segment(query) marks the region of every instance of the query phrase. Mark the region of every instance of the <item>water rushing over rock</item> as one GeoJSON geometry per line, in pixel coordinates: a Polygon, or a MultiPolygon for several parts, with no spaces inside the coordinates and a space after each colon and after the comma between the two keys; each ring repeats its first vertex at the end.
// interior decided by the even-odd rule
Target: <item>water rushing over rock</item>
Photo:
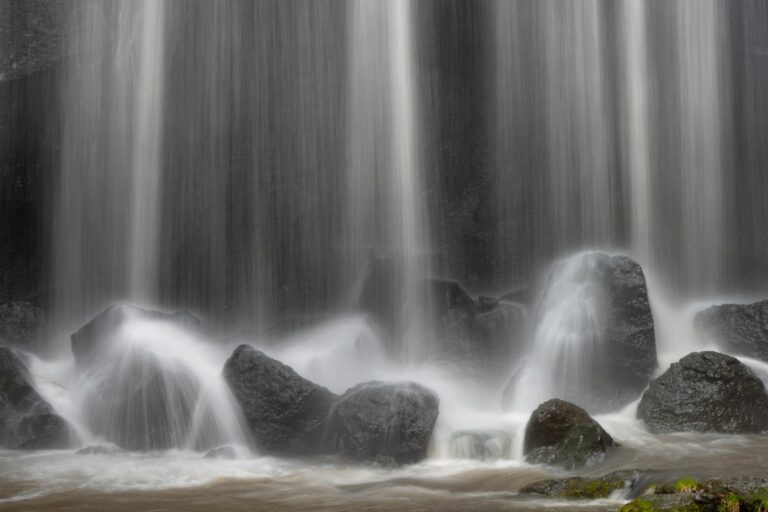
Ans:
{"type": "Polygon", "coordinates": [[[657,365],[654,324],[643,272],[637,263],[623,256],[611,256],[601,253],[583,253],[558,263],[553,268],[538,307],[532,348],[523,367],[510,383],[506,395],[506,406],[514,410],[529,410],[548,398],[557,397],[580,404],[593,411],[615,410],[637,398],[645,387],[657,365]]]}
{"type": "Polygon", "coordinates": [[[91,434],[130,450],[205,449],[224,444],[246,445],[247,437],[242,429],[240,416],[232,396],[221,374],[220,357],[217,350],[199,337],[189,326],[197,321],[189,314],[170,315],[123,305],[110,307],[72,336],[72,347],[78,366],[79,376],[71,390],[80,409],[80,418],[91,434]]]}

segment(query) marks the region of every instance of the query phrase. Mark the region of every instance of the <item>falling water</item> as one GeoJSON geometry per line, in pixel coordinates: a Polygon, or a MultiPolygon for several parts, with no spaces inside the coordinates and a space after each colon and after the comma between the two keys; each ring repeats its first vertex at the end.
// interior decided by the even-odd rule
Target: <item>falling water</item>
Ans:
{"type": "Polygon", "coordinates": [[[351,4],[350,83],[351,95],[349,127],[349,173],[351,240],[350,247],[359,254],[361,246],[379,245],[389,251],[398,262],[395,277],[399,294],[397,298],[404,358],[414,362],[428,357],[428,336],[423,329],[426,310],[420,283],[428,274],[429,235],[425,223],[425,200],[421,194],[421,163],[417,122],[418,117],[412,35],[411,2],[404,0],[385,2],[362,0],[351,4]]]}
{"type": "MultiPolygon", "coordinates": [[[[131,195],[130,260],[130,299],[146,303],[156,300],[157,295],[159,264],[159,213],[162,134],[162,98],[163,82],[164,20],[165,5],[163,0],[145,2],[138,18],[137,36],[140,47],[138,58],[137,80],[133,127],[131,135],[131,175],[133,179],[131,195]]],[[[137,16],[132,12],[121,13],[129,27],[137,16]]],[[[120,44],[131,44],[121,40],[120,44]]],[[[131,51],[121,49],[117,52],[131,51]]]]}
{"type": "Polygon", "coordinates": [[[682,186],[681,209],[684,244],[681,249],[685,272],[689,284],[705,291],[716,289],[722,269],[724,234],[723,208],[722,145],[722,116],[720,111],[721,99],[726,91],[721,78],[722,57],[720,51],[724,35],[722,3],[716,0],[682,0],[675,3],[679,54],[680,139],[681,149],[680,170],[682,186]]]}
{"type": "Polygon", "coordinates": [[[615,214],[612,202],[613,194],[611,178],[609,108],[604,59],[605,21],[600,2],[596,0],[578,2],[543,1],[544,69],[547,136],[548,207],[553,220],[551,235],[558,250],[580,244],[607,245],[611,240],[611,224],[615,214]]]}
{"type": "Polygon", "coordinates": [[[642,264],[652,264],[652,225],[651,184],[650,141],[648,113],[649,106],[647,48],[646,6],[644,0],[626,0],[621,3],[623,27],[625,35],[623,47],[624,52],[626,98],[625,102],[626,144],[628,155],[627,170],[630,192],[631,242],[632,252],[642,264]]]}
{"type": "Polygon", "coordinates": [[[61,177],[56,210],[55,268],[57,316],[64,326],[85,318],[106,303],[123,297],[152,303],[157,300],[159,253],[159,209],[163,111],[162,107],[165,4],[161,1],[109,3],[93,2],[73,4],[72,17],[86,22],[72,24],[73,50],[66,70],[63,110],[61,177]]]}

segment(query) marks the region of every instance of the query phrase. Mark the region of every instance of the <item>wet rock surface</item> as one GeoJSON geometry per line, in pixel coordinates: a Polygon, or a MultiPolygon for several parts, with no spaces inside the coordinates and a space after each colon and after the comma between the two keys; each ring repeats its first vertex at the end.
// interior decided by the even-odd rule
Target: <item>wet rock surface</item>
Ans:
{"type": "Polygon", "coordinates": [[[535,494],[551,498],[578,498],[593,499],[606,498],[616,491],[624,490],[629,491],[636,488],[644,473],[637,470],[620,470],[601,477],[592,478],[576,477],[560,479],[544,480],[524,487],[520,492],[524,494],[535,494]]]}
{"type": "Polygon", "coordinates": [[[697,330],[706,338],[717,343],[725,350],[731,353],[768,361],[768,299],[757,303],[743,305],[733,304],[728,304],[713,306],[698,313],[694,319],[694,324],[697,330]]]}
{"type": "Polygon", "coordinates": [[[0,446],[13,449],[43,449],[66,448],[72,445],[72,432],[67,422],[54,411],[53,407],[40,396],[32,385],[32,378],[22,359],[10,348],[0,346],[0,446]]]}
{"type": "Polygon", "coordinates": [[[762,382],[750,369],[733,357],[715,352],[697,352],[688,355],[672,365],[665,373],[653,381],[638,405],[637,417],[644,420],[650,431],[657,433],[688,431],[722,433],[757,433],[768,430],[768,395],[762,382]]]}
{"type": "Polygon", "coordinates": [[[29,350],[35,347],[39,342],[45,322],[45,315],[42,310],[30,302],[26,301],[13,301],[0,305],[0,345],[10,345],[29,350]]]}
{"type": "Polygon", "coordinates": [[[264,453],[295,456],[311,455],[325,451],[324,438],[327,418],[336,395],[300,376],[289,367],[248,345],[239,345],[224,365],[223,374],[241,408],[247,424],[255,440],[257,449],[264,453]]]}
{"type": "Polygon", "coordinates": [[[557,399],[552,399],[540,405],[532,414],[526,426],[524,442],[524,453],[528,462],[532,463],[559,466],[569,469],[595,465],[605,460],[608,448],[615,446],[614,440],[585,410],[571,403],[557,399]]]}
{"type": "Polygon", "coordinates": [[[186,329],[197,329],[198,319],[187,312],[168,314],[158,311],[121,304],[108,307],[70,337],[71,343],[78,369],[86,381],[84,417],[91,431],[124,449],[133,451],[162,450],[183,445],[192,423],[192,417],[198,401],[200,384],[189,367],[181,363],[166,364],[154,353],[143,345],[142,330],[126,337],[122,327],[134,321],[161,321],[186,329]]]}
{"type": "Polygon", "coordinates": [[[418,462],[426,457],[428,447],[439,410],[439,398],[432,391],[418,384],[407,382],[400,383],[366,382],[350,388],[334,404],[328,422],[329,440],[334,451],[346,458],[361,462],[394,465],[418,462]]]}
{"type": "Polygon", "coordinates": [[[107,308],[96,316],[75,333],[71,335],[71,345],[78,367],[83,368],[101,359],[105,350],[110,350],[110,345],[121,327],[130,320],[152,320],[168,322],[182,328],[194,330],[199,328],[199,319],[189,312],[183,311],[172,313],[166,313],[125,304],[116,304],[107,308]]]}

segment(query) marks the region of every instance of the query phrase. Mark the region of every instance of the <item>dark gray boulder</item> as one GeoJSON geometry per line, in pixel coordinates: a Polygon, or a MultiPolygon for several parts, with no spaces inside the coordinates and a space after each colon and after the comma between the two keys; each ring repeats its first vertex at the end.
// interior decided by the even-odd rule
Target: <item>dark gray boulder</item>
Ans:
{"type": "Polygon", "coordinates": [[[540,405],[532,414],[526,426],[524,442],[524,452],[527,462],[560,466],[569,469],[595,465],[605,460],[609,448],[617,445],[612,438],[584,409],[563,400],[553,399],[540,405]]]}
{"type": "Polygon", "coordinates": [[[689,354],[673,365],[663,374],[652,382],[648,390],[644,393],[637,410],[637,417],[644,420],[650,431],[657,433],[685,431],[728,433],[757,433],[768,430],[768,395],[761,380],[746,366],[733,357],[720,353],[707,351],[689,354]]]}
{"type": "Polygon", "coordinates": [[[78,368],[86,367],[94,361],[98,362],[103,358],[104,352],[110,350],[114,336],[123,324],[133,319],[155,320],[169,322],[186,329],[195,330],[199,328],[199,319],[189,312],[183,311],[172,313],[166,313],[125,304],[117,304],[108,307],[71,336],[71,346],[78,368]]]}
{"type": "Polygon", "coordinates": [[[31,384],[32,379],[25,364],[12,349],[0,346],[0,446],[12,449],[51,449],[66,448],[72,446],[72,432],[68,423],[55,412],[51,405],[40,396],[31,384]]]}
{"type": "Polygon", "coordinates": [[[34,348],[39,342],[45,321],[45,316],[41,309],[27,301],[13,301],[0,305],[0,345],[14,346],[28,350],[34,348]]]}
{"type": "Polygon", "coordinates": [[[333,450],[342,456],[359,462],[392,465],[414,463],[425,458],[439,410],[439,400],[435,393],[424,387],[410,382],[399,383],[365,382],[348,389],[334,404],[328,423],[328,439],[333,450]]]}
{"type": "Polygon", "coordinates": [[[757,303],[743,305],[729,304],[713,306],[698,313],[694,319],[694,326],[705,338],[718,344],[725,350],[731,353],[768,361],[768,299],[757,303]]]}
{"type": "Polygon", "coordinates": [[[128,305],[114,305],[101,312],[71,337],[72,350],[84,383],[86,394],[84,416],[91,431],[126,450],[162,450],[185,445],[192,423],[192,416],[198,404],[200,384],[191,369],[179,361],[168,364],[163,362],[150,350],[135,343],[128,343],[121,335],[122,327],[133,320],[147,320],[167,322],[177,326],[192,329],[197,328],[198,322],[194,316],[185,312],[169,314],[128,305]]]}
{"type": "MultiPolygon", "coordinates": [[[[643,270],[638,263],[624,256],[612,256],[597,252],[581,253],[556,264],[552,269],[534,320],[534,344],[532,356],[540,361],[550,358],[553,383],[552,394],[576,402],[593,412],[614,411],[638,398],[646,387],[657,366],[654,323],[643,270]],[[552,345],[570,346],[569,350],[553,351],[552,345]],[[545,347],[546,353],[536,353],[537,346],[545,347]]],[[[514,396],[511,392],[525,372],[520,372],[511,379],[503,395],[508,398],[514,396]]],[[[503,398],[503,407],[508,410],[513,404],[503,398]]]]}
{"type": "Polygon", "coordinates": [[[224,365],[223,374],[241,408],[246,421],[255,440],[257,449],[265,453],[294,456],[312,455],[323,452],[326,447],[323,443],[327,417],[336,396],[328,390],[305,379],[287,366],[248,345],[239,345],[224,365]]]}

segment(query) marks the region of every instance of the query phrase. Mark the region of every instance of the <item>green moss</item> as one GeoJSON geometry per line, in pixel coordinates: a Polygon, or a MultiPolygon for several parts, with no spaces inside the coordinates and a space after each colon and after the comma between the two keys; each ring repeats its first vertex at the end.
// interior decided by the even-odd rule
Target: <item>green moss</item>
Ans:
{"type": "Polygon", "coordinates": [[[658,506],[653,502],[647,499],[639,498],[621,507],[618,512],[700,512],[701,510],[697,504],[693,503],[689,503],[684,505],[658,506]]]}
{"type": "Polygon", "coordinates": [[[623,506],[618,512],[655,512],[656,510],[655,506],[649,501],[642,499],[637,499],[623,506]]]}
{"type": "Polygon", "coordinates": [[[574,498],[582,498],[595,499],[608,497],[614,490],[623,489],[625,484],[623,480],[594,480],[572,479],[568,481],[565,492],[566,496],[574,498]]]}
{"type": "Polygon", "coordinates": [[[682,478],[677,481],[674,486],[675,493],[691,493],[696,491],[700,489],[698,481],[692,478],[682,478]]]}
{"type": "Polygon", "coordinates": [[[768,512],[768,488],[764,488],[759,491],[744,498],[743,500],[746,505],[746,510],[757,512],[768,512]]]}
{"type": "Polygon", "coordinates": [[[737,494],[733,493],[728,493],[721,498],[720,504],[718,507],[718,512],[740,512],[741,508],[740,503],[740,498],[737,494]]]}

